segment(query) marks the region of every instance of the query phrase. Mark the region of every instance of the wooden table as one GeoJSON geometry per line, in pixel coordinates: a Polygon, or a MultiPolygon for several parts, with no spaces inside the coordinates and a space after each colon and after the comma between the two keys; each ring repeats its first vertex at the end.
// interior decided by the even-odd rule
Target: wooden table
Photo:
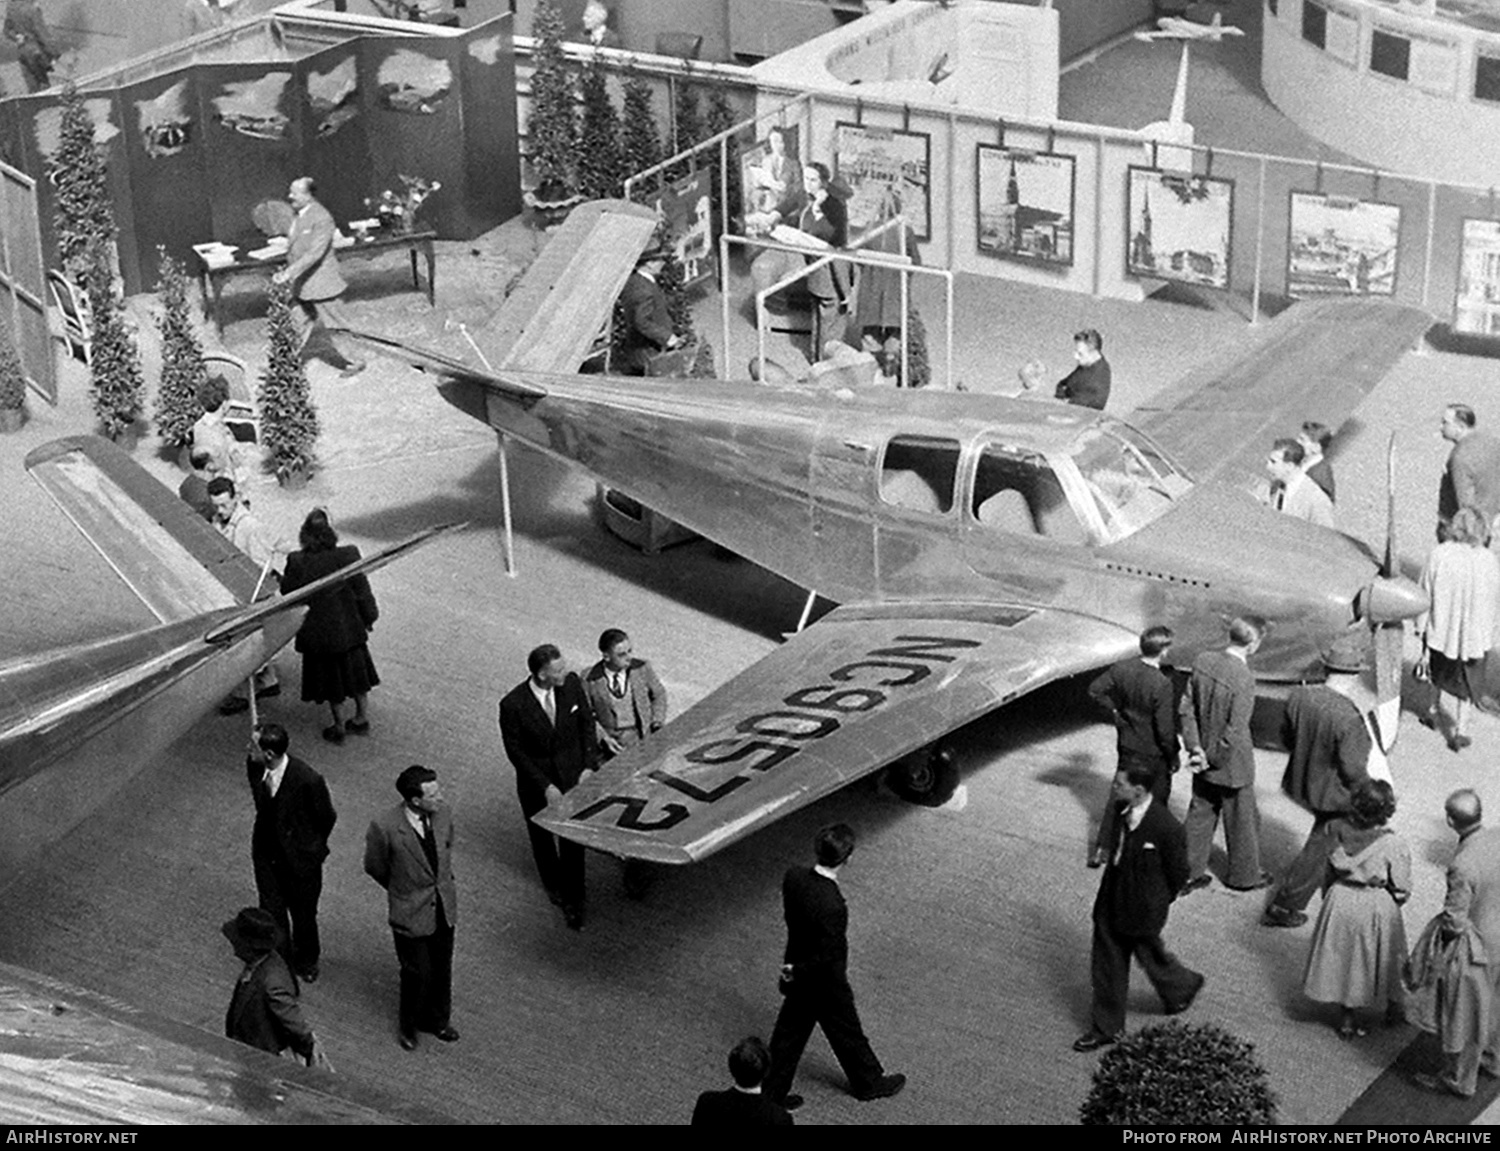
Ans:
{"type": "MultiPolygon", "coordinates": [[[[435,306],[435,231],[410,233],[382,233],[363,241],[356,239],[352,245],[334,249],[334,256],[342,264],[355,259],[365,259],[394,250],[404,249],[408,252],[414,289],[422,289],[418,261],[419,254],[425,258],[427,274],[426,293],[430,306],[435,306]]],[[[221,301],[224,282],[233,276],[253,273],[271,275],[287,263],[286,253],[260,259],[243,256],[228,264],[211,266],[200,257],[199,279],[205,314],[213,320],[221,336],[223,332],[221,301]]]]}

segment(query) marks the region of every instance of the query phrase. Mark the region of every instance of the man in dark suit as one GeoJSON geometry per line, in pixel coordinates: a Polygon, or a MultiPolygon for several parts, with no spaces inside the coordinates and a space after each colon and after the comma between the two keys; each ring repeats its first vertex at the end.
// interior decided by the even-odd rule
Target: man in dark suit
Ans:
{"type": "MultiPolygon", "coordinates": [[[[1176,770],[1178,753],[1175,696],[1171,680],[1160,666],[1175,637],[1170,627],[1155,626],[1142,633],[1139,643],[1140,656],[1117,662],[1092,681],[1088,689],[1091,700],[1110,715],[1117,729],[1117,771],[1133,763],[1149,768],[1153,772],[1152,796],[1164,805],[1170,796],[1171,774],[1176,770]]],[[[1100,867],[1107,856],[1106,844],[1113,841],[1113,821],[1118,808],[1112,797],[1107,803],[1088,865],[1100,867]]]]}
{"type": "Polygon", "coordinates": [[[1165,806],[1151,798],[1152,771],[1138,764],[1116,772],[1112,794],[1121,806],[1093,913],[1091,1029],[1073,1043],[1076,1051],[1089,1052],[1115,1042],[1124,1030],[1131,956],[1137,957],[1169,1014],[1180,1014],[1192,1004],[1205,982],[1204,976],[1188,969],[1167,950],[1161,936],[1172,900],[1184,885],[1188,872],[1184,831],[1165,806]]]}
{"type": "Polygon", "coordinates": [[[260,908],[245,908],[220,928],[244,966],[239,977],[225,1019],[226,1037],[276,1055],[289,1048],[310,1067],[319,1059],[315,1035],[300,1010],[298,984],[277,950],[278,926],[272,914],[260,908]]]}
{"type": "Polygon", "coordinates": [[[666,253],[664,249],[652,248],[641,254],[633,272],[626,282],[618,301],[626,324],[621,367],[625,374],[647,376],[651,356],[675,348],[682,342],[675,333],[666,297],[658,281],[665,265],[666,253]]]}
{"type": "Polygon", "coordinates": [[[444,1043],[459,1040],[459,1032],[451,1026],[452,961],[457,911],[456,889],[452,869],[453,822],[434,770],[415,764],[400,773],[395,784],[403,802],[372,821],[367,831],[364,870],[388,892],[388,915],[400,968],[399,1043],[407,1051],[417,1048],[419,1031],[427,1031],[444,1043]]]}
{"type": "MultiPolygon", "coordinates": [[[[290,284],[304,322],[302,349],[306,351],[315,323],[345,329],[355,327],[339,299],[348,287],[340,272],[333,248],[338,229],[330,213],[315,197],[315,185],[310,177],[303,176],[291,181],[288,197],[295,214],[288,236],[287,264],[272,276],[277,284],[290,284]]],[[[363,359],[340,355],[342,376],[350,377],[363,371],[367,365],[363,359]]]]}
{"type": "Polygon", "coordinates": [[[517,789],[539,875],[551,901],[562,908],[568,928],[581,931],[584,920],[585,866],[583,847],[571,841],[561,840],[530,820],[574,787],[585,773],[597,769],[599,756],[594,717],[577,674],[571,673],[557,646],[543,643],[528,655],[529,677],[499,701],[499,726],[505,751],[517,774],[517,789]]]}
{"type": "Polygon", "coordinates": [[[762,1085],[771,1066],[770,1051],[759,1037],[752,1036],[740,1041],[729,1054],[728,1063],[734,1086],[728,1090],[704,1092],[698,1097],[690,1124],[727,1129],[758,1126],[793,1126],[795,1121],[785,1107],[762,1095],[762,1085]]]}
{"type": "Polygon", "coordinates": [[[247,776],[256,811],[252,837],[252,858],[260,905],[274,917],[282,932],[282,950],[300,978],[309,983],[318,979],[320,951],[317,911],[322,885],[322,866],[329,853],[328,840],[337,818],[324,778],[301,759],[288,756],[289,736],[279,723],[258,726],[247,754],[247,776]]]}
{"type": "Polygon", "coordinates": [[[814,839],[816,866],[788,868],[783,881],[783,904],[788,933],[780,983],[784,998],[770,1042],[772,1068],[765,1082],[765,1095],[790,1111],[802,1106],[802,1096],[788,1093],[804,1048],[815,1026],[821,1027],[848,1079],[851,1093],[862,1102],[889,1097],[901,1091],[907,1081],[903,1074],[885,1074],[863,1031],[847,974],[847,906],[838,884],[838,872],[855,848],[854,831],[844,823],[823,828],[814,839]]]}

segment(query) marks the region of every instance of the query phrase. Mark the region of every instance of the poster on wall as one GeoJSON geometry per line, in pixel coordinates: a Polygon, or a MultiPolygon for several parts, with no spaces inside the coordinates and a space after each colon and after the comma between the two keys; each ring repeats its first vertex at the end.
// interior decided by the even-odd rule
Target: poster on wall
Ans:
{"type": "Polygon", "coordinates": [[[1500,336],[1500,221],[1484,218],[1464,218],[1461,224],[1459,280],[1454,312],[1453,331],[1488,336],[1500,336]]]}
{"type": "Polygon", "coordinates": [[[798,126],[773,126],[763,138],[740,153],[742,209],[748,233],[754,235],[764,234],[776,220],[769,214],[790,197],[800,193],[802,186],[801,160],[799,148],[800,130],[798,126]]]}
{"type": "Polygon", "coordinates": [[[255,139],[276,141],[285,139],[291,120],[281,109],[282,97],[291,79],[290,72],[270,72],[252,79],[226,81],[212,100],[215,118],[227,129],[255,139]]]}
{"type": "Polygon", "coordinates": [[[1292,298],[1334,295],[1365,295],[1388,296],[1394,295],[1401,210],[1397,205],[1314,192],[1290,192],[1287,291],[1292,298]]]}
{"type": "Polygon", "coordinates": [[[1130,166],[1128,170],[1127,218],[1127,274],[1223,289],[1229,286],[1233,180],[1165,172],[1158,169],[1130,166]]]}
{"type": "Polygon", "coordinates": [[[700,172],[685,177],[669,185],[653,204],[659,218],[664,222],[670,234],[682,272],[684,286],[691,286],[714,275],[711,193],[709,174],[700,172]]]}
{"type": "Polygon", "coordinates": [[[448,62],[406,49],[396,49],[382,61],[377,72],[377,89],[380,104],[392,111],[426,115],[434,115],[448,97],[452,87],[452,73],[448,62]]]}
{"type": "Polygon", "coordinates": [[[917,240],[931,240],[930,134],[838,122],[835,127],[834,176],[842,179],[853,192],[847,206],[850,242],[883,219],[889,203],[898,204],[917,240]]]}
{"type": "Polygon", "coordinates": [[[168,88],[155,98],[135,102],[143,147],[147,157],[162,158],[178,154],[190,144],[192,135],[192,121],[186,98],[188,81],[184,79],[168,88]]]}
{"type": "Polygon", "coordinates": [[[1073,229],[1075,174],[1074,156],[1035,152],[980,143],[976,153],[977,244],[979,253],[1019,261],[1067,266],[1073,264],[1073,229]]]}
{"type": "Polygon", "coordinates": [[[308,99],[317,137],[326,138],[334,134],[347,123],[358,115],[357,60],[351,55],[336,63],[326,74],[310,69],[307,78],[308,99]]]}

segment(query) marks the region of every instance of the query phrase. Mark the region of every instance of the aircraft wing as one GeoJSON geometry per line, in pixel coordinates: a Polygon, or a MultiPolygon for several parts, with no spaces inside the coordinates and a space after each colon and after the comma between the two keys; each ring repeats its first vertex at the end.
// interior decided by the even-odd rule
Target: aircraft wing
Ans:
{"type": "Polygon", "coordinates": [[[1126,629],[1091,617],[1020,605],[908,603],[842,606],[707,696],[647,743],[614,759],[534,819],[559,835],[614,854],[667,863],[694,862],[1053,679],[1097,667],[1136,650],[1137,637],[1126,629]]]}
{"type": "Polygon", "coordinates": [[[258,566],[115,444],[96,436],[72,436],[52,441],[31,451],[24,467],[161,623],[175,622],[250,601],[260,574],[258,566]]]}
{"type": "Polygon", "coordinates": [[[1401,356],[1414,346],[1434,320],[1422,309],[1368,298],[1300,301],[1268,324],[1262,337],[1250,351],[1216,359],[1175,382],[1126,419],[1154,439],[1197,480],[1216,478],[1246,489],[1264,480],[1264,458],[1274,438],[1295,435],[1303,421],[1315,420],[1337,430],[1401,356]]]}

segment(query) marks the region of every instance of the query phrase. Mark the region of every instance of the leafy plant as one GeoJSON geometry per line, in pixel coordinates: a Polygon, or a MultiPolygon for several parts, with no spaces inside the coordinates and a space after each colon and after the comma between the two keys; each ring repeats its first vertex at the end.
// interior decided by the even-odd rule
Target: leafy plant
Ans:
{"type": "Polygon", "coordinates": [[[266,466],[283,485],[310,474],[316,467],[315,445],[320,429],[301,355],[301,335],[293,315],[295,305],[290,284],[273,284],[269,299],[268,319],[269,353],[267,366],[261,376],[258,394],[266,466]]]}
{"type": "Polygon", "coordinates": [[[24,407],[26,395],[26,383],[24,371],[16,346],[8,330],[0,330],[0,410],[19,411],[24,407]]]}
{"type": "Polygon", "coordinates": [[[82,282],[85,267],[89,262],[88,246],[96,239],[112,244],[117,231],[112,209],[103,154],[96,141],[95,125],[82,96],[70,78],[61,88],[62,110],[60,135],[58,149],[48,157],[47,172],[54,186],[55,222],[59,257],[65,273],[76,282],[82,282]]]}
{"type": "MultiPolygon", "coordinates": [[[[622,120],[623,168],[627,176],[642,172],[660,163],[663,158],[661,141],[652,105],[653,95],[650,84],[641,77],[633,76],[625,81],[622,120]]],[[[644,203],[653,199],[659,187],[660,173],[651,179],[637,182],[633,187],[632,200],[644,203]]]]}
{"type": "MultiPolygon", "coordinates": [[[[726,138],[724,145],[726,156],[727,179],[725,187],[721,188],[721,173],[717,148],[708,156],[716,231],[726,196],[731,217],[740,215],[742,202],[742,177],[740,169],[740,147],[738,137],[733,135],[726,138]]],[[[706,139],[731,129],[738,120],[732,105],[722,89],[716,87],[709,94],[706,118],[706,139]]]]}
{"type": "Polygon", "coordinates": [[[535,43],[531,84],[531,109],[527,124],[528,154],[538,187],[564,199],[573,189],[573,166],[578,143],[578,128],[573,80],[562,47],[565,28],[556,0],[539,0],[533,23],[535,43]]]}
{"type": "Polygon", "coordinates": [[[581,79],[582,111],[580,142],[577,165],[579,192],[587,199],[619,196],[624,177],[619,116],[609,95],[606,72],[595,58],[586,66],[581,79]]]}
{"type": "Polygon", "coordinates": [[[1228,1125],[1266,1125],[1276,1122],[1275,1096],[1269,1088],[1266,1071],[1255,1056],[1253,1045],[1211,1024],[1188,1025],[1176,1021],[1151,1025],[1110,1048],[1096,1069],[1090,1094],[1080,1109],[1081,1122],[1087,1125],[1174,1126],[1228,1125]]]}
{"type": "Polygon", "coordinates": [[[144,406],[144,377],[134,336],[126,323],[123,304],[116,290],[113,271],[112,244],[103,236],[96,236],[89,242],[83,273],[83,284],[89,300],[93,326],[90,393],[101,429],[108,438],[117,440],[131,427],[144,406]]]}
{"type": "MultiPolygon", "coordinates": [[[[673,154],[684,152],[704,139],[704,124],[697,87],[692,81],[692,62],[685,62],[683,75],[676,80],[673,86],[673,154]]],[[[667,169],[666,175],[667,181],[674,181],[688,174],[694,169],[695,165],[688,161],[681,161],[667,169]]]]}
{"type": "Polygon", "coordinates": [[[164,443],[179,447],[191,444],[193,427],[201,410],[197,398],[199,388],[207,379],[202,343],[198,335],[189,298],[189,281],[183,265],[159,246],[160,279],[157,285],[163,307],[157,323],[162,339],[162,374],[156,402],[155,417],[156,428],[164,443]]]}
{"type": "MultiPolygon", "coordinates": [[[[902,382],[907,386],[914,388],[926,387],[931,381],[932,372],[928,340],[925,325],[915,305],[909,303],[906,330],[909,339],[908,368],[910,379],[902,382]]],[[[895,360],[895,372],[899,375],[900,356],[898,350],[895,360]]]]}

